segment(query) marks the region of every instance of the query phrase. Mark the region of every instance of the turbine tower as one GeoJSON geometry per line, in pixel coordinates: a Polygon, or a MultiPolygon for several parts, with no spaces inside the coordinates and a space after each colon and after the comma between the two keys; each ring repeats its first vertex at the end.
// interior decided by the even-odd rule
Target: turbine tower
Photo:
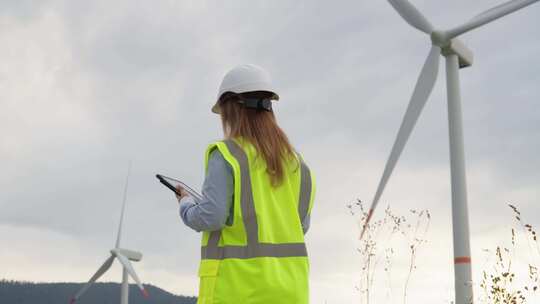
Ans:
{"type": "Polygon", "coordinates": [[[125,209],[129,177],[131,169],[131,164],[130,162],[124,190],[123,200],[116,242],[114,248],[110,250],[110,256],[90,279],[73,297],[70,302],[72,304],[76,302],[89,288],[92,284],[106,272],[110,268],[116,258],[121,263],[123,268],[122,279],[120,303],[123,304],[128,304],[129,288],[129,275],[135,281],[145,297],[148,297],[148,293],[143,286],[130,261],[139,262],[142,258],[142,253],[132,250],[124,249],[120,247],[124,214],[125,209]]]}
{"type": "Polygon", "coordinates": [[[360,237],[362,238],[387,183],[424,106],[428,99],[437,80],[439,65],[439,55],[445,56],[446,62],[450,154],[452,201],[452,212],[454,255],[455,288],[456,304],[468,304],[473,302],[470,249],[465,166],[459,72],[459,68],[464,68],[472,65],[473,53],[456,37],[536,2],[539,0],[518,0],[510,1],[483,12],[462,25],[449,30],[438,30],[410,3],[406,0],[387,0],[407,23],[430,36],[432,46],[421,72],[384,170],[371,206],[368,212],[360,237]]]}

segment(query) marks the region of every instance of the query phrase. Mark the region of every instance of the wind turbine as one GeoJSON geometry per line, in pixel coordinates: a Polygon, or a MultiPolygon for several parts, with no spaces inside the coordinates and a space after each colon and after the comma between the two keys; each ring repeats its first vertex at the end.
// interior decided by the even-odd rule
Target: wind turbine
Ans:
{"type": "Polygon", "coordinates": [[[459,68],[464,68],[472,65],[473,53],[456,37],[481,26],[534,3],[539,0],[518,0],[510,1],[483,12],[465,23],[449,30],[438,30],[410,3],[406,0],[387,0],[407,23],[430,36],[432,46],[419,77],[384,170],[371,206],[368,212],[360,237],[362,238],[386,185],[423,108],[432,91],[437,79],[439,66],[439,55],[443,55],[446,59],[447,89],[449,130],[452,200],[452,211],[455,283],[456,304],[472,303],[473,299],[471,272],[471,266],[465,166],[459,75],[459,68]]]}
{"type": "Polygon", "coordinates": [[[90,279],[75,295],[70,302],[72,304],[76,302],[89,288],[92,284],[108,270],[116,258],[122,264],[123,270],[122,276],[121,295],[120,304],[128,304],[129,286],[129,279],[128,275],[132,277],[142,292],[145,297],[148,297],[148,293],[143,286],[130,261],[136,262],[142,260],[142,253],[135,251],[121,248],[120,246],[127,193],[128,184],[131,167],[131,162],[128,169],[128,174],[126,179],[123,197],[123,202],[115,247],[110,250],[110,256],[90,279]]]}

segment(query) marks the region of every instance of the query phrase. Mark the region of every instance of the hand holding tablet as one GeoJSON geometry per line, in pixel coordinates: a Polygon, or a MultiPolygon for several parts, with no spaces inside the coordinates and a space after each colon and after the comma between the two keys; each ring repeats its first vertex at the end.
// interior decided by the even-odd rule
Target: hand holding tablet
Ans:
{"type": "Polygon", "coordinates": [[[197,203],[201,201],[203,196],[184,183],[176,179],[159,174],[157,174],[156,177],[161,183],[172,191],[178,196],[181,196],[181,193],[177,190],[177,186],[179,186],[183,188],[188,194],[194,198],[197,203]]]}

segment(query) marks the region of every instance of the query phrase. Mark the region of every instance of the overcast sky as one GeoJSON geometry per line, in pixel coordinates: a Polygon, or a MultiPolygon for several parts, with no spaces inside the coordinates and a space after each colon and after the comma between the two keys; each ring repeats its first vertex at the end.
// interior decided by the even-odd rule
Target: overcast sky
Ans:
{"type": "MultiPolygon", "coordinates": [[[[277,118],[316,175],[318,191],[307,241],[311,259],[311,303],[359,303],[360,295],[355,288],[362,274],[357,253],[358,222],[344,206],[356,198],[370,202],[430,43],[426,36],[407,25],[386,1],[61,1],[0,0],[0,278],[37,281],[87,281],[113,248],[119,217],[123,186],[129,160],[133,161],[122,247],[143,251],[144,259],[135,266],[142,280],[179,294],[196,295],[200,236],[181,223],[175,198],[153,178],[156,172],[176,176],[199,188],[203,178],[203,157],[207,144],[222,137],[220,118],[209,111],[225,71],[240,63],[256,63],[271,72],[282,99],[274,106],[277,118]]],[[[476,295],[484,256],[482,250],[504,242],[512,217],[506,203],[514,202],[532,225],[539,225],[540,169],[540,5],[534,5],[461,37],[475,53],[475,65],[461,71],[471,234],[476,295]]],[[[382,198],[381,206],[391,205],[398,213],[413,208],[427,208],[433,213],[428,245],[420,249],[418,267],[408,288],[411,302],[446,303],[453,298],[453,278],[447,113],[444,65],[442,61],[439,80],[382,198]]],[[[417,1],[413,2],[437,27],[450,28],[501,2],[496,0],[417,1]]],[[[406,270],[408,258],[406,247],[396,256],[396,277],[391,299],[401,300],[400,274],[406,270]]],[[[102,281],[120,281],[120,267],[116,264],[102,281]]]]}

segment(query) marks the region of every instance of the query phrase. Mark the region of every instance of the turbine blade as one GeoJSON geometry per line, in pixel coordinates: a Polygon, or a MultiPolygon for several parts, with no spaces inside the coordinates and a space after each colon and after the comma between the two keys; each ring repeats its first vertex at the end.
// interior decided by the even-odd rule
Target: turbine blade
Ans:
{"type": "Polygon", "coordinates": [[[439,56],[441,51],[440,47],[433,45],[423,67],[414,90],[393,146],[375,195],[367,215],[360,237],[362,238],[387,183],[411,133],[432,91],[437,79],[439,66],[439,56]]]}
{"type": "Polygon", "coordinates": [[[90,279],[75,295],[71,300],[71,303],[73,303],[79,299],[88,289],[91,285],[109,269],[114,261],[114,257],[112,254],[102,265],[97,271],[90,279]]]}
{"type": "Polygon", "coordinates": [[[455,37],[486,24],[516,11],[532,4],[540,0],[512,0],[492,8],[476,16],[469,21],[462,25],[448,31],[450,39],[455,37]]]}
{"type": "Polygon", "coordinates": [[[427,19],[424,15],[419,12],[411,3],[406,0],[387,0],[401,16],[404,20],[412,26],[425,33],[430,34],[433,32],[433,27],[431,23],[427,19]]]}
{"type": "Polygon", "coordinates": [[[148,293],[143,286],[132,265],[128,258],[118,252],[116,252],[116,256],[120,262],[127,271],[130,276],[131,276],[138,286],[142,292],[145,297],[148,297],[148,293]]]}
{"type": "Polygon", "coordinates": [[[126,203],[127,193],[129,178],[131,170],[131,162],[130,160],[128,167],[128,171],[126,179],[124,191],[123,196],[123,200],[121,213],[120,220],[115,248],[119,248],[121,239],[122,230],[124,215],[125,207],[126,203]]]}

